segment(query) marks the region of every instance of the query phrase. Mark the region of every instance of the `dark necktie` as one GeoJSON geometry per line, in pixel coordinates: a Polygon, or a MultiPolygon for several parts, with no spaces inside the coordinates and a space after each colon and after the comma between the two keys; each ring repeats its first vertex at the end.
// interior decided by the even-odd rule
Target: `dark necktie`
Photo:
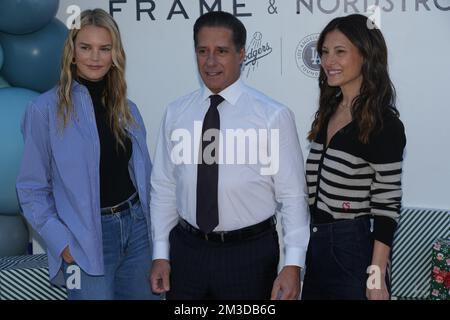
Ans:
{"type": "Polygon", "coordinates": [[[203,136],[208,129],[220,129],[220,118],[217,106],[225,99],[219,95],[210,95],[210,106],[206,114],[203,122],[200,154],[201,160],[198,165],[197,176],[197,226],[205,233],[210,233],[218,224],[218,153],[219,141],[214,138],[210,139],[213,141],[203,141],[203,136]],[[209,144],[214,144],[213,152],[210,155],[215,161],[205,161],[204,154],[205,149],[209,144]]]}

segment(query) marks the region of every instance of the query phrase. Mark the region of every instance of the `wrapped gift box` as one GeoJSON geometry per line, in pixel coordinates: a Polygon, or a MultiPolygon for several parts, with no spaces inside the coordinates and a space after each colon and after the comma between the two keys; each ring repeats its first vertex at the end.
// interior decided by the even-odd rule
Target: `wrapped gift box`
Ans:
{"type": "Polygon", "coordinates": [[[67,298],[65,289],[51,284],[49,280],[47,257],[44,253],[39,255],[17,256],[0,258],[0,300],[63,300],[67,298]]]}
{"type": "Polygon", "coordinates": [[[432,251],[432,266],[430,286],[430,300],[450,300],[450,239],[442,239],[437,239],[433,246],[432,251]]]}

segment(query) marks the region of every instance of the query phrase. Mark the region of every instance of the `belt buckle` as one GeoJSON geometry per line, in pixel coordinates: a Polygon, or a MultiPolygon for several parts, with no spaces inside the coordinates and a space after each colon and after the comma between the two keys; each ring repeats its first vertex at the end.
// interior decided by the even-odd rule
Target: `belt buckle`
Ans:
{"type": "Polygon", "coordinates": [[[115,207],[111,207],[111,209],[110,209],[113,214],[118,212],[118,210],[119,206],[113,206],[115,207]]]}
{"type": "MultiPolygon", "coordinates": [[[[223,244],[225,242],[225,238],[224,235],[228,232],[224,231],[216,231],[218,232],[214,232],[214,234],[219,234],[220,236],[220,240],[223,244]]],[[[208,234],[205,233],[204,235],[204,239],[207,241],[211,240],[210,239],[208,235],[208,234]]]]}

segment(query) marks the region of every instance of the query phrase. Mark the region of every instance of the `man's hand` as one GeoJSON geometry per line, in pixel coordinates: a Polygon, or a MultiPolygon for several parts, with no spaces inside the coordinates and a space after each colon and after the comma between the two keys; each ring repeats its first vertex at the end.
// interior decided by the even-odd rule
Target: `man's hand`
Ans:
{"type": "Polygon", "coordinates": [[[61,256],[66,263],[69,264],[73,263],[74,262],[74,258],[72,257],[68,246],[67,245],[61,254],[61,256]]]}
{"type": "Polygon", "coordinates": [[[161,294],[170,290],[170,281],[169,283],[170,275],[170,264],[168,260],[164,259],[154,259],[152,265],[151,274],[150,279],[152,291],[157,294],[161,294]]]}
{"type": "Polygon", "coordinates": [[[300,274],[301,268],[297,266],[285,266],[283,268],[274,282],[272,291],[271,296],[271,300],[295,300],[299,298],[300,292],[300,274]]]}

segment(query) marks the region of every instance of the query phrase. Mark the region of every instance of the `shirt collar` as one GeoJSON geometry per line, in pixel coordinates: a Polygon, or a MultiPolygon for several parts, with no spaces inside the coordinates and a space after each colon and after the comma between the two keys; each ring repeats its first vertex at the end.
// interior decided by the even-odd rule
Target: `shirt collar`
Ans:
{"type": "Polygon", "coordinates": [[[88,93],[88,91],[87,87],[77,81],[78,80],[73,79],[71,85],[71,90],[75,92],[75,91],[78,92],[88,93]]]}
{"type": "MultiPolygon", "coordinates": [[[[222,96],[228,103],[234,106],[243,92],[245,87],[245,85],[241,79],[240,77],[239,79],[229,86],[220,92],[218,94],[222,96]]],[[[210,95],[214,94],[209,88],[204,85],[203,84],[202,96],[202,100],[204,101],[208,99],[210,95]]]]}

